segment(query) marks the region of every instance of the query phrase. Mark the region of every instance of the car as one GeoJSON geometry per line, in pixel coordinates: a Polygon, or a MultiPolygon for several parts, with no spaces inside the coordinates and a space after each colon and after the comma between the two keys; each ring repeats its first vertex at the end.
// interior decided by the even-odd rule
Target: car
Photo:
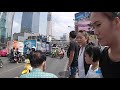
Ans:
{"type": "Polygon", "coordinates": [[[7,50],[6,49],[2,49],[1,51],[0,49],[0,56],[5,57],[7,56],[7,50]]]}

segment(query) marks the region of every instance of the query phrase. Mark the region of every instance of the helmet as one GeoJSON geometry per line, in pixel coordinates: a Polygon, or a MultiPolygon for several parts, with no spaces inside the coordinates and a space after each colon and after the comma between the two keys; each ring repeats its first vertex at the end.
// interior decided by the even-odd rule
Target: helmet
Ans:
{"type": "Polygon", "coordinates": [[[29,64],[31,62],[29,61],[31,60],[27,59],[24,61],[29,64]]]}
{"type": "Polygon", "coordinates": [[[34,46],[31,48],[36,50],[36,47],[34,46]]]}

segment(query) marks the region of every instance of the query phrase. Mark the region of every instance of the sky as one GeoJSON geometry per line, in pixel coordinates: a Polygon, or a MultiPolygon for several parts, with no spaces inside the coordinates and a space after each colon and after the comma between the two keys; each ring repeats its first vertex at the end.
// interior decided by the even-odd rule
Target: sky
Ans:
{"type": "MultiPolygon", "coordinates": [[[[57,39],[59,39],[61,35],[62,36],[65,32],[67,34],[67,38],[68,40],[68,36],[69,32],[73,30],[74,28],[74,14],[78,12],[52,12],[52,35],[57,39]],[[69,26],[71,27],[68,27],[69,26]]],[[[13,33],[17,33],[20,32],[21,26],[20,22],[21,24],[22,12],[16,12],[14,17],[13,26],[13,33]]]]}

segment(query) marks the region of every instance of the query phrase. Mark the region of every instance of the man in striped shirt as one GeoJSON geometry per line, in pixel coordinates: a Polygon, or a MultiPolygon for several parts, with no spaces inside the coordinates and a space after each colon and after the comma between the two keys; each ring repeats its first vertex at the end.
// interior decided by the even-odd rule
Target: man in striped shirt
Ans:
{"type": "Polygon", "coordinates": [[[35,51],[31,57],[30,60],[31,65],[33,69],[29,74],[25,74],[20,76],[20,78],[57,78],[57,76],[51,73],[44,72],[46,68],[46,56],[41,52],[43,51],[35,51]]]}

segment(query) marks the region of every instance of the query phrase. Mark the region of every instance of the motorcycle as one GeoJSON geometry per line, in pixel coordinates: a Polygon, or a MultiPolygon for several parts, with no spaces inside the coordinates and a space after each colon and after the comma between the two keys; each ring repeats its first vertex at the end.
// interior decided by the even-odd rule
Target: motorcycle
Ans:
{"type": "Polygon", "coordinates": [[[0,60],[0,68],[4,67],[3,66],[3,63],[1,59],[0,60]]]}
{"type": "Polygon", "coordinates": [[[63,59],[64,55],[64,53],[60,53],[59,55],[60,59],[63,59]]]}
{"type": "Polygon", "coordinates": [[[18,62],[20,63],[24,62],[23,63],[25,62],[25,58],[24,55],[23,55],[20,53],[19,52],[18,58],[18,62]]]}
{"type": "Polygon", "coordinates": [[[18,60],[17,56],[15,54],[14,56],[10,55],[8,58],[9,62],[12,63],[16,63],[18,60]]]}
{"type": "Polygon", "coordinates": [[[30,62],[30,60],[28,59],[25,60],[26,63],[25,67],[21,74],[23,75],[24,74],[30,73],[32,69],[30,62]]]}

